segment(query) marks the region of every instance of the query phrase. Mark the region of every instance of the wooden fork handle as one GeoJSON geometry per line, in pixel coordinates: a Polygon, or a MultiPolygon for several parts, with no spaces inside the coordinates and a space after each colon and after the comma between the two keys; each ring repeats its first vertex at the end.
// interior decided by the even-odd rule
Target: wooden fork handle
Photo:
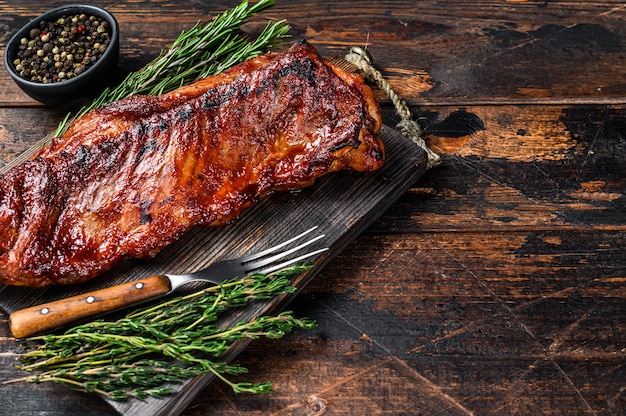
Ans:
{"type": "Polygon", "coordinates": [[[170,280],[165,276],[156,275],[135,281],[39,305],[16,311],[10,314],[9,319],[10,330],[16,338],[23,338],[72,323],[78,320],[91,317],[125,307],[166,294],[171,290],[170,280]]]}

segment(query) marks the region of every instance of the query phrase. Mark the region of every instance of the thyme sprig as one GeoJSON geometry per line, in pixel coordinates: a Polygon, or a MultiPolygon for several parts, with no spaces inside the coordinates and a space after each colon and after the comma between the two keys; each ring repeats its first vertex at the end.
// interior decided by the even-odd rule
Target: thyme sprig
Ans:
{"type": "Polygon", "coordinates": [[[262,316],[249,321],[241,321],[224,327],[217,322],[220,314],[231,309],[243,307],[252,301],[270,299],[296,290],[290,283],[290,278],[311,268],[311,265],[296,265],[268,274],[256,274],[240,279],[236,279],[128,313],[125,317],[115,321],[98,320],[71,328],[62,334],[44,335],[30,339],[41,343],[38,348],[21,355],[19,368],[33,374],[4,383],[27,382],[35,383],[56,382],[87,392],[95,392],[114,400],[124,400],[132,397],[143,400],[149,396],[160,398],[175,391],[174,384],[202,374],[211,373],[231,387],[235,393],[267,393],[271,391],[271,383],[232,382],[228,376],[248,373],[247,369],[239,365],[219,361],[219,357],[236,342],[243,339],[280,338],[293,329],[311,329],[316,323],[306,318],[297,318],[289,311],[272,316],[262,316]]]}
{"type": "Polygon", "coordinates": [[[251,39],[241,28],[251,17],[273,6],[275,0],[260,0],[250,6],[247,0],[243,0],[240,4],[216,16],[208,23],[198,22],[190,29],[181,33],[168,49],[164,49],[155,59],[139,70],[129,73],[120,84],[113,88],[106,88],[90,105],[82,107],[74,114],[68,114],[55,131],[55,137],[62,135],[67,128],[70,121],[94,109],[135,94],[158,95],[168,92],[196,80],[220,73],[232,66],[266,52],[287,36],[290,29],[285,20],[268,23],[256,38],[251,39]]]}

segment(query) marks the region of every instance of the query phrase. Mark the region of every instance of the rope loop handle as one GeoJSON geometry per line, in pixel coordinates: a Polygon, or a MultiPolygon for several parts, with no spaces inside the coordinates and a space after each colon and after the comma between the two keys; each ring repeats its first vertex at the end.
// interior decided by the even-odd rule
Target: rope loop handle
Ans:
{"type": "Polygon", "coordinates": [[[375,82],[379,87],[391,100],[401,120],[396,126],[396,129],[402,134],[407,137],[426,152],[428,160],[428,169],[441,163],[441,157],[430,149],[422,138],[422,131],[418,123],[412,119],[412,116],[409,108],[405,101],[395,92],[390,84],[374,66],[372,57],[367,50],[356,46],[351,48],[349,53],[345,56],[346,60],[356,66],[361,72],[364,77],[370,81],[375,82]]]}

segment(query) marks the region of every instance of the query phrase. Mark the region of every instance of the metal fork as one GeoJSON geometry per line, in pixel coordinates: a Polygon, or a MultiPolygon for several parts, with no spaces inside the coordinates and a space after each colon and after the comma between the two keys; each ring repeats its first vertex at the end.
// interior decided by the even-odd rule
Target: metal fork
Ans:
{"type": "Polygon", "coordinates": [[[176,275],[170,274],[164,275],[170,279],[171,290],[174,290],[188,283],[201,281],[215,284],[219,284],[228,279],[242,277],[253,272],[267,274],[284,268],[321,253],[327,250],[327,247],[306,253],[278,264],[275,263],[325,237],[326,236],[322,234],[307,240],[296,246],[280,251],[287,247],[300,240],[317,229],[317,225],[304,232],[288,240],[262,251],[245,256],[237,259],[225,260],[214,263],[202,270],[189,274],[176,275]],[[274,253],[278,253],[271,256],[270,255],[274,253]]]}
{"type": "Polygon", "coordinates": [[[172,274],[155,275],[135,281],[15,311],[9,317],[10,328],[15,338],[22,338],[72,323],[77,320],[95,316],[168,295],[182,286],[192,282],[203,282],[219,284],[228,279],[240,278],[254,272],[267,274],[297,263],[326,251],[327,247],[303,253],[288,259],[292,254],[296,254],[325,236],[322,234],[305,239],[319,227],[315,226],[288,240],[262,251],[236,259],[215,262],[206,268],[193,273],[176,275],[172,274]]]}

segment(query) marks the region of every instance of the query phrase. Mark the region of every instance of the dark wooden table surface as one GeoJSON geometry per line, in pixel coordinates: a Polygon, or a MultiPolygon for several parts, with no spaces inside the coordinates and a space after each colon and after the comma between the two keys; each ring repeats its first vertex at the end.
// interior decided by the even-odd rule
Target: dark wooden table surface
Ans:
{"type": "MultiPolygon", "coordinates": [[[[273,19],[288,19],[294,40],[303,36],[326,56],[345,55],[351,46],[366,46],[383,74],[406,101],[423,127],[428,144],[443,156],[441,165],[430,170],[352,244],[333,260],[289,306],[300,315],[317,319],[318,329],[293,333],[281,340],[255,340],[237,359],[250,370],[250,381],[273,381],[275,392],[265,396],[235,395],[219,382],[212,383],[188,406],[183,415],[313,415],[317,414],[462,415],[617,415],[626,414],[626,6],[623,1],[324,1],[280,1],[249,24],[252,31],[273,19]]],[[[122,27],[120,74],[141,67],[186,28],[239,2],[235,1],[136,1],[93,1],[114,13],[122,27]]],[[[65,112],[32,102],[2,70],[0,74],[0,166],[52,131],[65,112]]],[[[0,386],[1,415],[111,415],[116,413],[96,396],[74,392],[57,385],[23,385],[18,388],[0,386]]],[[[2,46],[20,26],[46,9],[66,2],[0,1],[0,42],[2,46]]],[[[0,316],[0,377],[15,376],[11,366],[22,348],[10,335],[6,316],[0,316]]],[[[393,127],[398,120],[388,99],[380,95],[386,122],[393,127]]]]}

